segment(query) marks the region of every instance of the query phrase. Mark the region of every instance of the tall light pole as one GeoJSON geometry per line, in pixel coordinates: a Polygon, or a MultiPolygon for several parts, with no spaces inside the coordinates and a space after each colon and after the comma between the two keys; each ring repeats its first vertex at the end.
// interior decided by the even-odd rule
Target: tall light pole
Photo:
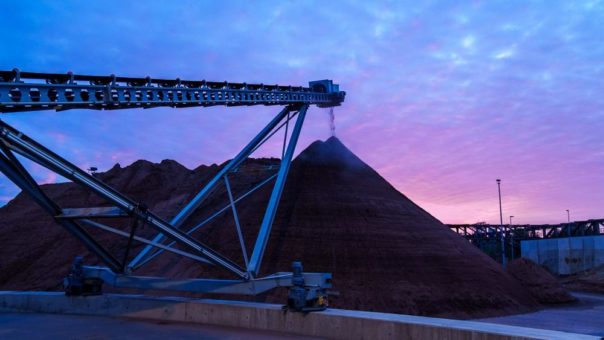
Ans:
{"type": "Polygon", "coordinates": [[[499,200],[500,220],[501,240],[502,256],[502,265],[505,269],[506,264],[505,251],[504,230],[503,224],[501,196],[501,191],[500,187],[501,179],[496,180],[498,187],[499,200]]]}
{"type": "Polygon", "coordinates": [[[569,209],[566,209],[567,215],[567,231],[569,239],[571,237],[571,233],[570,218],[570,214],[569,209]]]}
{"type": "Polygon", "coordinates": [[[514,258],[514,253],[515,249],[514,244],[514,230],[512,227],[512,218],[515,216],[511,215],[509,216],[510,220],[509,227],[510,233],[510,237],[511,255],[511,259],[513,262],[514,258]]]}

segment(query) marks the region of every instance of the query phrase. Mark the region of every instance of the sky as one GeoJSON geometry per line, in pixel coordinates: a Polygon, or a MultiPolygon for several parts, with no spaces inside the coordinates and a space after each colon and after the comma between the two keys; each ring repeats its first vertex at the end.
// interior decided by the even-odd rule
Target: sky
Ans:
{"type": "MultiPolygon", "coordinates": [[[[18,68],[25,71],[173,78],[306,86],[311,80],[332,79],[347,93],[346,101],[335,109],[336,137],[398,189],[445,223],[500,222],[496,178],[502,178],[503,221],[524,224],[563,223],[569,208],[572,221],[604,217],[604,183],[604,1],[253,1],[54,1],[0,0],[0,70],[18,68]]],[[[201,164],[221,163],[232,157],[280,110],[276,107],[203,108],[102,111],[75,110],[59,112],[47,111],[4,114],[0,118],[84,169],[93,165],[103,172],[119,162],[123,167],[141,158],[156,162],[171,158],[192,169],[201,164]]],[[[297,150],[301,151],[313,141],[330,137],[329,118],[326,109],[310,108],[297,150]]],[[[9,201],[20,191],[0,173],[0,205],[9,201]]],[[[52,183],[61,180],[38,165],[27,164],[39,183],[52,183]]],[[[278,140],[260,150],[256,157],[278,155],[278,140]]]]}

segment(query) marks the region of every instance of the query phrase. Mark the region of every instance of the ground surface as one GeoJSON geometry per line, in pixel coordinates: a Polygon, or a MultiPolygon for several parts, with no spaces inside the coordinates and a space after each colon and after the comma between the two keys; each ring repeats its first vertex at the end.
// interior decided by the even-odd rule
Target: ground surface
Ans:
{"type": "Polygon", "coordinates": [[[569,305],[548,308],[537,312],[476,320],[485,322],[544,329],[561,331],[601,336],[604,336],[604,295],[598,294],[572,293],[580,302],[569,305]]]}
{"type": "Polygon", "coordinates": [[[308,337],[303,337],[282,333],[213,326],[178,323],[161,323],[150,321],[135,320],[86,316],[20,313],[0,313],[0,339],[26,339],[30,340],[45,339],[137,339],[143,338],[152,340],[179,339],[240,339],[244,338],[248,340],[263,339],[313,339],[308,337]]]}

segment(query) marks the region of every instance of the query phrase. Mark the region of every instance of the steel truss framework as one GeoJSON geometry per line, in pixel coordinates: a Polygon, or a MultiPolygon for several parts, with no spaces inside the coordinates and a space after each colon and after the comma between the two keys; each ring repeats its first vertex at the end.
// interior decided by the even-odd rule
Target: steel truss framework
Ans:
{"type": "Polygon", "coordinates": [[[127,197],[4,122],[0,120],[0,171],[26,193],[61,225],[81,242],[104,263],[107,267],[93,267],[74,264],[72,275],[80,275],[79,279],[97,279],[118,287],[165,289],[181,291],[245,294],[257,294],[279,286],[302,289],[306,300],[316,298],[318,293],[331,286],[331,273],[303,273],[300,264],[294,264],[294,273],[282,272],[263,277],[259,275],[264,253],[295,149],[309,106],[330,107],[340,105],[346,94],[329,80],[311,82],[308,88],[287,86],[237,83],[171,80],[153,80],[148,77],[138,78],[29,73],[14,70],[0,73],[0,112],[9,112],[54,109],[61,110],[80,108],[103,109],[149,108],[162,106],[181,107],[223,105],[280,105],[285,106],[229,163],[222,168],[175,217],[168,222],[155,214],[142,204],[127,197]],[[16,155],[22,156],[93,192],[110,203],[111,207],[62,208],[43,192],[16,155]],[[280,130],[284,130],[282,157],[278,171],[245,193],[236,197],[230,188],[229,175],[236,171],[251,154],[280,130]],[[217,265],[231,272],[237,278],[232,280],[203,279],[173,280],[164,278],[133,276],[135,271],[151,261],[165,250],[202,263],[217,265]],[[244,267],[190,236],[193,232],[229,209],[233,215],[241,248],[244,267]],[[250,257],[244,243],[237,212],[237,204],[255,191],[274,181],[272,192],[250,257]],[[183,225],[218,185],[225,185],[230,203],[205,220],[186,230],[182,229],[183,225]],[[84,225],[106,231],[128,239],[127,247],[121,260],[112,254],[85,229],[84,225]],[[99,222],[94,218],[120,218],[131,217],[130,233],[99,222]],[[141,223],[156,229],[159,235],[152,239],[143,238],[135,232],[141,223]],[[131,259],[128,253],[134,241],[146,244],[145,248],[131,259]]]}
{"type": "MultiPolygon", "coordinates": [[[[520,239],[553,238],[579,236],[586,236],[604,234],[604,219],[593,219],[585,221],[576,221],[569,223],[563,223],[555,225],[550,224],[538,225],[504,225],[506,236],[513,235],[520,239]]],[[[501,228],[500,224],[495,225],[483,224],[449,224],[448,227],[464,237],[472,237],[472,235],[488,238],[497,234],[501,228]]]]}
{"type": "MultiPolygon", "coordinates": [[[[503,226],[503,233],[500,225],[478,224],[449,224],[448,227],[455,232],[467,239],[472,243],[482,248],[498,244],[503,236],[511,246],[508,257],[513,258],[519,255],[520,251],[520,241],[525,240],[585,236],[604,235],[604,219],[593,219],[585,221],[575,221],[570,223],[535,225],[512,225],[508,224],[503,226]]],[[[499,254],[502,252],[498,249],[499,254]]]]}
{"type": "Polygon", "coordinates": [[[23,72],[15,69],[11,71],[0,71],[0,112],[28,111],[53,109],[62,110],[78,108],[91,109],[103,109],[148,108],[164,106],[171,107],[209,106],[222,105],[230,106],[253,105],[275,105],[302,104],[326,107],[338,106],[344,100],[345,92],[339,90],[339,86],[327,80],[309,82],[309,87],[220,82],[200,81],[173,79],[134,78],[130,77],[77,75],[72,73],[58,74],[23,72]]]}

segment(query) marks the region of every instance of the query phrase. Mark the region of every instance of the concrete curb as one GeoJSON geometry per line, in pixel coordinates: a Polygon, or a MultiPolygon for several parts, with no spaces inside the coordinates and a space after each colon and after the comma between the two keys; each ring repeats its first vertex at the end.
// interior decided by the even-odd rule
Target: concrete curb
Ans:
{"type": "Polygon", "coordinates": [[[594,336],[478,322],[393,314],[330,309],[326,311],[307,314],[283,312],[280,305],[245,302],[169,297],[152,297],[140,295],[127,295],[107,294],[99,296],[79,297],[67,297],[61,292],[28,292],[0,291],[0,312],[30,312],[120,317],[194,323],[290,333],[300,335],[338,339],[468,339],[476,340],[493,339],[601,339],[594,336]]]}

